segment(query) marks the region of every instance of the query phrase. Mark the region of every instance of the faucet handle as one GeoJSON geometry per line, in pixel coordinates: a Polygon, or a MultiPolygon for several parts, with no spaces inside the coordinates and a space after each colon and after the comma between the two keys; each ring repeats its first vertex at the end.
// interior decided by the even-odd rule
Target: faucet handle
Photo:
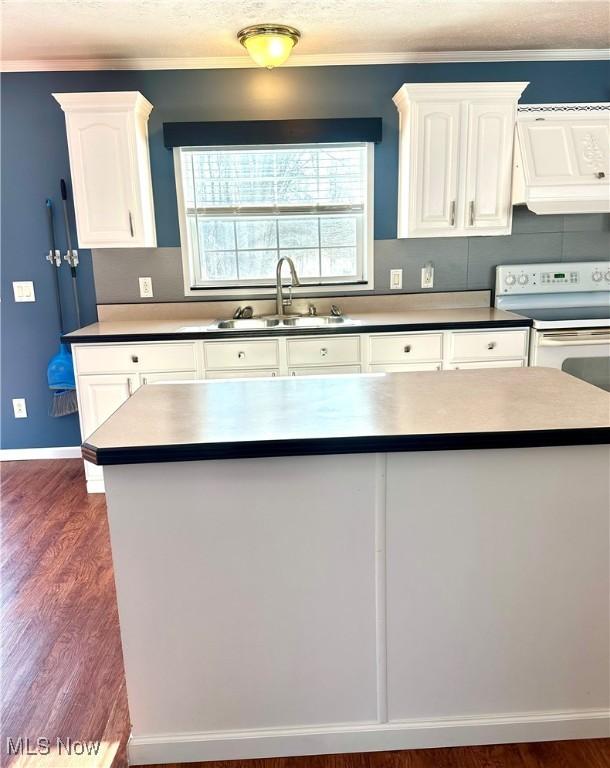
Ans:
{"type": "Polygon", "coordinates": [[[312,303],[308,303],[308,315],[312,317],[318,316],[317,315],[317,310],[316,306],[312,303]]]}
{"type": "Polygon", "coordinates": [[[246,319],[250,319],[253,317],[254,311],[252,306],[248,305],[241,310],[241,318],[246,319]]]}
{"type": "Polygon", "coordinates": [[[238,306],[232,315],[233,319],[240,319],[242,315],[242,307],[238,306]]]}
{"type": "Polygon", "coordinates": [[[338,305],[334,304],[332,304],[330,310],[331,315],[334,316],[338,317],[342,316],[343,313],[341,309],[338,305]]]}

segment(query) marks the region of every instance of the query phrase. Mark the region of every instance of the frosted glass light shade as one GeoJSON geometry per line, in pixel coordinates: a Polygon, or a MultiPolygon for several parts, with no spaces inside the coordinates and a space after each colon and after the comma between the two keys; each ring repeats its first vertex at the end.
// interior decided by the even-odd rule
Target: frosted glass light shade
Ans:
{"type": "Polygon", "coordinates": [[[282,64],[287,60],[300,37],[300,33],[295,28],[279,25],[263,24],[243,29],[238,34],[238,39],[248,52],[253,61],[260,66],[271,69],[282,64]]]}

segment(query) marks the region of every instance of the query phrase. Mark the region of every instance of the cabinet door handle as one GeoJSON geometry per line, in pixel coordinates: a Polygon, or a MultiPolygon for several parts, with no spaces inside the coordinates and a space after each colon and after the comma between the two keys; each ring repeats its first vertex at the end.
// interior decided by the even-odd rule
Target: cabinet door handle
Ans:
{"type": "Polygon", "coordinates": [[[246,353],[242,351],[239,351],[237,356],[238,356],[239,359],[245,359],[246,355],[246,353]]]}
{"type": "Polygon", "coordinates": [[[145,385],[149,382],[147,382],[147,377],[145,376],[143,376],[142,379],[142,384],[145,385]]]}
{"type": "Polygon", "coordinates": [[[469,224],[470,226],[474,226],[475,211],[475,203],[474,201],[470,201],[469,206],[469,224]]]}
{"type": "Polygon", "coordinates": [[[293,377],[296,376],[296,372],[294,371],[292,371],[291,373],[291,377],[292,375],[293,377]]]}
{"type": "Polygon", "coordinates": [[[600,171],[595,174],[598,179],[602,179],[605,178],[605,173],[602,171],[600,171]]]}
{"type": "Polygon", "coordinates": [[[132,381],[131,377],[127,377],[128,396],[131,397],[133,393],[133,390],[132,381]]]}
{"type": "Polygon", "coordinates": [[[452,199],[450,206],[450,226],[455,226],[456,205],[456,201],[452,199]]]}
{"type": "Polygon", "coordinates": [[[327,356],[328,352],[328,349],[324,347],[320,349],[320,353],[323,357],[327,356]]]}
{"type": "Polygon", "coordinates": [[[132,355],[131,357],[131,361],[134,363],[138,363],[139,361],[139,357],[136,355],[132,355]]]}
{"type": "Polygon", "coordinates": [[[496,346],[496,342],[492,341],[487,344],[487,349],[489,350],[493,350],[496,346]]]}
{"type": "Polygon", "coordinates": [[[272,371],[271,375],[272,377],[276,377],[276,375],[277,375],[275,371],[272,371]]]}
{"type": "Polygon", "coordinates": [[[405,353],[409,353],[411,350],[411,345],[405,345],[404,347],[404,351],[405,353]]]}
{"type": "Polygon", "coordinates": [[[130,234],[133,239],[134,236],[133,217],[131,211],[128,211],[129,224],[130,234]]]}

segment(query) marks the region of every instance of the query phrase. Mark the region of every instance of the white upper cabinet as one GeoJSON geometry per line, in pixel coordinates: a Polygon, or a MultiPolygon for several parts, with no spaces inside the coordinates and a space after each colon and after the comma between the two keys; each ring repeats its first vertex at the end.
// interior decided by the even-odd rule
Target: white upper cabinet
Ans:
{"type": "Polygon", "coordinates": [[[65,113],[78,241],[80,247],[156,247],[156,237],[148,142],[148,118],[153,106],[138,92],[107,92],[53,94],[65,113]]]}
{"type": "Polygon", "coordinates": [[[529,208],[537,213],[590,213],[610,211],[610,103],[595,104],[525,105],[518,110],[517,126],[520,156],[516,171],[523,174],[518,188],[522,197],[518,202],[526,202],[529,208]]]}
{"type": "Polygon", "coordinates": [[[510,234],[512,221],[512,204],[511,197],[513,144],[517,102],[527,83],[404,84],[394,97],[400,118],[398,222],[398,237],[429,237],[510,234]]]}

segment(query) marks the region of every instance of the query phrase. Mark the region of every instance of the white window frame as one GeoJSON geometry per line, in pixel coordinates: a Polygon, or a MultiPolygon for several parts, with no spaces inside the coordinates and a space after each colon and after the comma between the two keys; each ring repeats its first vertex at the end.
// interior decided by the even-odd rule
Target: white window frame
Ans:
{"type": "MultiPolygon", "coordinates": [[[[188,228],[183,188],[181,150],[197,150],[197,146],[173,148],[183,274],[184,295],[203,298],[245,297],[255,295],[263,297],[275,295],[275,283],[251,284],[246,286],[228,285],[193,287],[191,278],[196,270],[188,246],[188,228]]],[[[366,148],[366,195],[363,222],[365,230],[363,238],[363,279],[356,282],[343,282],[339,280],[322,284],[306,284],[292,289],[292,294],[312,296],[367,291],[374,288],[374,143],[368,142],[366,148]]],[[[233,146],[215,146],[206,148],[215,150],[246,148],[233,146]]],[[[264,148],[266,145],[249,145],[258,148],[264,148]]],[[[291,147],[295,145],[272,145],[278,148],[282,146],[291,147]]]]}

